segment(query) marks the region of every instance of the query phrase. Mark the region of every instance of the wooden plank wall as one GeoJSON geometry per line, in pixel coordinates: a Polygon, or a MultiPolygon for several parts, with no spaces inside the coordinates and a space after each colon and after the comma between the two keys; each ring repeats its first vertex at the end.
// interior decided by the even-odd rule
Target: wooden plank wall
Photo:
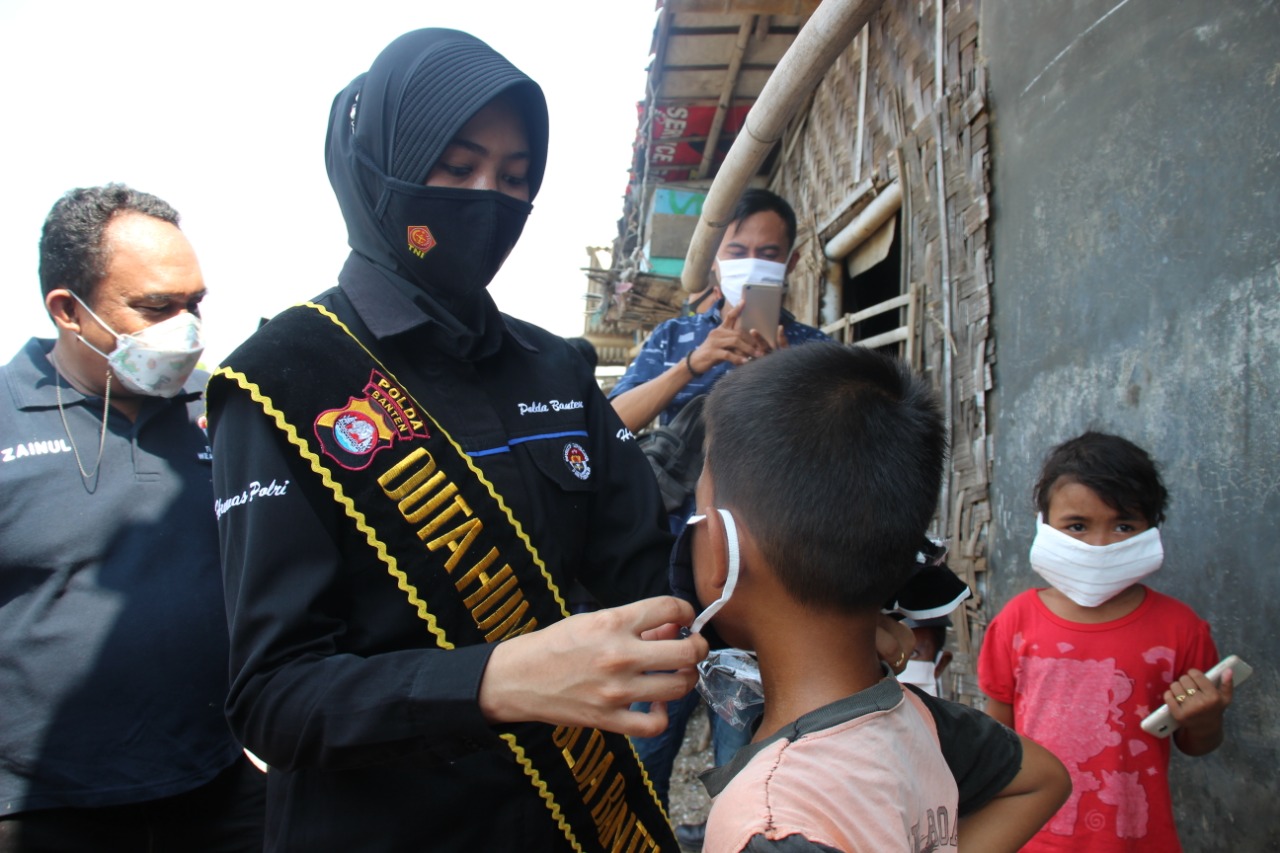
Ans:
{"type": "Polygon", "coordinates": [[[991,512],[988,493],[991,459],[985,394],[991,389],[995,350],[989,327],[991,262],[988,239],[990,176],[985,75],[978,39],[979,0],[944,0],[942,45],[943,93],[936,92],[936,1],[885,2],[866,30],[840,57],[786,135],[770,187],[794,203],[800,222],[801,262],[792,278],[791,309],[803,320],[817,325],[825,268],[820,247],[874,197],[874,190],[901,178],[904,187],[903,218],[904,281],[922,290],[922,310],[916,312],[918,350],[911,357],[941,391],[948,380],[943,348],[950,342],[951,458],[945,508],[940,506],[938,523],[950,545],[950,566],[969,582],[975,596],[955,619],[951,641],[955,656],[947,681],[950,695],[972,704],[980,700],[974,673],[976,648],[987,620],[982,598],[991,512]],[[862,151],[856,151],[862,50],[868,52],[862,151]],[[949,329],[944,324],[944,293],[950,291],[949,329]],[[951,287],[943,288],[943,248],[951,287]],[[939,204],[939,186],[945,198],[945,216],[939,204]]]}

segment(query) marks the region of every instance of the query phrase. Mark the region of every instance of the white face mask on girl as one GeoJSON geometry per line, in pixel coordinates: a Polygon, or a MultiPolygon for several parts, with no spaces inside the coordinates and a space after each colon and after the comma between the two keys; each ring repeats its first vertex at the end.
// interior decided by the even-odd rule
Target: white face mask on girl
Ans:
{"type": "Polygon", "coordinates": [[[741,258],[737,259],[718,259],[720,290],[729,306],[735,306],[741,302],[744,286],[748,283],[758,283],[783,285],[786,272],[786,264],[777,262],[754,258],[741,258]]]}
{"type": "Polygon", "coordinates": [[[1163,560],[1163,550],[1158,528],[1152,527],[1130,538],[1103,546],[1090,545],[1044,523],[1042,518],[1037,517],[1036,535],[1030,553],[1031,567],[1055,588],[1082,607],[1097,607],[1159,569],[1163,560]]]}
{"type": "Polygon", "coordinates": [[[129,335],[118,334],[101,320],[79,297],[71,294],[105,330],[116,336],[116,346],[110,354],[103,353],[78,334],[80,341],[107,360],[109,367],[125,387],[139,394],[169,398],[178,394],[196,366],[204,348],[199,317],[189,312],[182,313],[129,335]]]}

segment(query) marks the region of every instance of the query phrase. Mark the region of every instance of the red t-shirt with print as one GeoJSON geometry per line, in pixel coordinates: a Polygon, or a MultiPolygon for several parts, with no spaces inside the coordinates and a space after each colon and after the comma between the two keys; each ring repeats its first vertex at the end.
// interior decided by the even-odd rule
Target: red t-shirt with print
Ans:
{"type": "Polygon", "coordinates": [[[1155,738],[1139,728],[1142,720],[1163,703],[1163,694],[1173,679],[1193,668],[1207,671],[1219,658],[1207,624],[1182,602],[1147,588],[1143,602],[1130,614],[1107,623],[1087,624],[1068,621],[1052,613],[1033,589],[1016,596],[989,625],[979,655],[979,683],[985,695],[1012,706],[1016,731],[1041,743],[1063,762],[1070,774],[1074,790],[1065,804],[1023,851],[1180,851],[1167,779],[1171,739],[1155,738]]]}

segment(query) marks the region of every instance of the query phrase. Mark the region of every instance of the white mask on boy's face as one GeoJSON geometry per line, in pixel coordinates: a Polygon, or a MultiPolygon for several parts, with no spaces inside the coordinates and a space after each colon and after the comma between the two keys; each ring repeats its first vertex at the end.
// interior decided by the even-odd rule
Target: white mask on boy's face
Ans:
{"type": "MultiPolygon", "coordinates": [[[[939,695],[936,673],[937,661],[917,660],[909,660],[904,670],[896,676],[900,682],[912,684],[927,694],[935,697],[939,695]]],[[[940,650],[938,654],[940,659],[942,653],[940,650]]]]}
{"type": "Polygon", "coordinates": [[[1160,568],[1163,560],[1163,551],[1158,528],[1154,527],[1126,539],[1103,546],[1090,545],[1046,524],[1038,517],[1035,538],[1029,554],[1032,568],[1055,588],[1082,607],[1097,607],[1160,568]]]}
{"type": "Polygon", "coordinates": [[[750,258],[718,259],[719,283],[721,292],[729,306],[735,306],[742,301],[744,288],[747,283],[757,283],[783,285],[788,265],[779,262],[749,257],[750,258]]]}

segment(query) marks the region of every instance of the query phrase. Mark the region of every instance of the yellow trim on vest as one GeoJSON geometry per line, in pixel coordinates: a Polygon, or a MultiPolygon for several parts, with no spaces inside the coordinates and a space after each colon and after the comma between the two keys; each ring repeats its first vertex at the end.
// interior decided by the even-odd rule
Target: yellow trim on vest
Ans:
{"type": "MultiPolygon", "coordinates": [[[[471,457],[451,436],[429,412],[424,408],[425,415],[462,458],[476,477],[484,486],[496,502],[512,526],[517,536],[525,545],[533,562],[538,568],[561,611],[562,616],[566,618],[570,615],[566,604],[558,588],[532,542],[524,531],[522,525],[514,516],[502,497],[474,463],[471,457]]],[[[323,306],[310,302],[304,302],[302,306],[312,308],[327,318],[345,332],[356,344],[360,346],[381,370],[394,381],[403,388],[408,387],[397,378],[350,330],[337,316],[323,306]]]]}
{"type": "Polygon", "coordinates": [[[283,412],[276,408],[272,400],[242,373],[225,366],[215,371],[213,376],[223,376],[234,382],[251,396],[275,422],[277,426],[298,449],[303,458],[307,460],[311,468],[331,491],[347,516],[353,520],[379,558],[387,567],[389,573],[396,578],[398,587],[408,595],[409,600],[436,639],[437,646],[450,650],[456,647],[448,639],[415,586],[409,582],[407,574],[400,569],[397,562],[357,508],[305,440],[300,437],[295,427],[286,420],[283,412]]]}
{"type": "MultiPolygon", "coordinates": [[[[213,376],[222,376],[234,382],[263,408],[333,494],[347,516],[351,518],[417,611],[435,637],[437,645],[445,650],[454,648],[416,588],[358,509],[307,442],[267,395],[244,374],[224,366],[215,371],[213,376]]],[[[535,547],[502,497],[465,451],[428,411],[424,411],[427,418],[462,458],[502,511],[542,575],[564,618],[569,615],[566,603],[535,547]]],[[[547,807],[554,820],[575,853],[586,853],[554,795],[513,734],[504,733],[500,735],[547,807]]],[[[379,368],[401,387],[405,387],[350,330],[336,315],[317,303],[305,302],[301,306],[311,308],[330,320],[359,345],[379,368]]],[[[628,740],[628,747],[640,771],[640,777],[662,816],[666,818],[650,779],[632,744],[628,740]]]]}
{"type": "Polygon", "coordinates": [[[626,741],[631,753],[634,758],[640,770],[640,776],[648,792],[654,799],[662,816],[670,823],[670,817],[667,811],[663,806],[660,798],[657,793],[646,767],[638,752],[632,739],[628,736],[626,741]]]}
{"type": "Polygon", "coordinates": [[[577,840],[572,828],[564,817],[560,807],[556,802],[552,793],[532,763],[526,756],[525,751],[519,744],[513,734],[505,733],[499,736],[507,745],[539,794],[546,804],[553,818],[564,834],[566,839],[577,853],[586,853],[577,840]]]}

